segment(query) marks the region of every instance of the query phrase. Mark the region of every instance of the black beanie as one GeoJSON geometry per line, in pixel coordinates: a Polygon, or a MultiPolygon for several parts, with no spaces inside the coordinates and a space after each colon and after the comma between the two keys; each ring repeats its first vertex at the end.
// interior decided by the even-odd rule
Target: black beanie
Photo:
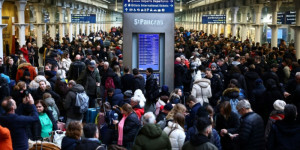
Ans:
{"type": "Polygon", "coordinates": [[[26,68],[23,74],[23,76],[30,76],[30,73],[28,69],[26,68]]]}

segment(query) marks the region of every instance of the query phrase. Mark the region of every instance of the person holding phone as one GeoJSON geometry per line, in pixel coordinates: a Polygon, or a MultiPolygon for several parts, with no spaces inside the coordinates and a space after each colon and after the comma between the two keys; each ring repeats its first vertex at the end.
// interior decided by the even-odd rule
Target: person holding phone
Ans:
{"type": "Polygon", "coordinates": [[[0,116],[0,125],[9,129],[11,135],[13,147],[14,150],[21,150],[28,149],[28,137],[26,134],[26,127],[34,122],[39,120],[38,113],[34,104],[34,101],[31,95],[32,94],[29,94],[23,98],[23,103],[18,106],[18,109],[15,100],[13,100],[11,96],[4,98],[1,105],[4,110],[5,110],[5,114],[2,116],[0,116]],[[31,111],[30,116],[26,116],[22,115],[23,111],[26,108],[31,111]]]}

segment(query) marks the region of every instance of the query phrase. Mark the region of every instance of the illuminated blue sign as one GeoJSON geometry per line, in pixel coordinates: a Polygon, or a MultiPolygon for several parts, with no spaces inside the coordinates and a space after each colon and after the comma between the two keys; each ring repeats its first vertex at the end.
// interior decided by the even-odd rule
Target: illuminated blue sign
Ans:
{"type": "Polygon", "coordinates": [[[154,70],[159,70],[159,34],[139,34],[138,39],[139,57],[139,70],[146,70],[147,68],[151,68],[154,70]]]}
{"type": "Polygon", "coordinates": [[[203,15],[202,18],[202,24],[225,24],[226,22],[226,15],[203,15]]]}
{"type": "Polygon", "coordinates": [[[87,15],[83,14],[72,14],[71,17],[71,22],[74,23],[96,23],[96,14],[85,14],[87,15]]]}
{"type": "Polygon", "coordinates": [[[123,12],[126,13],[174,13],[174,0],[124,0],[123,3],[123,12]]]}

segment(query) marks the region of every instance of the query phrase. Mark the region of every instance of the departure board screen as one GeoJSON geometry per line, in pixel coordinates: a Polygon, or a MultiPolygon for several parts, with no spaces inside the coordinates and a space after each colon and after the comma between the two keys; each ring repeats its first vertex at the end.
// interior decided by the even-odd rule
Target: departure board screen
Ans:
{"type": "Polygon", "coordinates": [[[139,60],[138,64],[139,66],[139,70],[146,70],[147,68],[151,68],[154,70],[159,70],[159,34],[139,34],[138,37],[138,48],[139,56],[138,60],[139,60]]]}

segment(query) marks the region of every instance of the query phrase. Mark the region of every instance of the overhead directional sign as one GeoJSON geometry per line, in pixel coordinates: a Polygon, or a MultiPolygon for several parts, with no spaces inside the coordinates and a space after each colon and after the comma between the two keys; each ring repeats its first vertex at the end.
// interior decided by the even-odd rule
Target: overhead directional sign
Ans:
{"type": "Polygon", "coordinates": [[[123,12],[126,13],[174,13],[174,0],[124,0],[123,3],[123,12]]]}
{"type": "Polygon", "coordinates": [[[277,24],[295,24],[296,22],[296,12],[294,11],[289,11],[285,12],[278,12],[277,15],[277,24]]]}
{"type": "Polygon", "coordinates": [[[203,15],[202,18],[202,24],[225,24],[226,22],[226,15],[203,15]]]}
{"type": "Polygon", "coordinates": [[[71,22],[74,23],[96,23],[96,14],[72,14],[71,17],[71,22]]]}

